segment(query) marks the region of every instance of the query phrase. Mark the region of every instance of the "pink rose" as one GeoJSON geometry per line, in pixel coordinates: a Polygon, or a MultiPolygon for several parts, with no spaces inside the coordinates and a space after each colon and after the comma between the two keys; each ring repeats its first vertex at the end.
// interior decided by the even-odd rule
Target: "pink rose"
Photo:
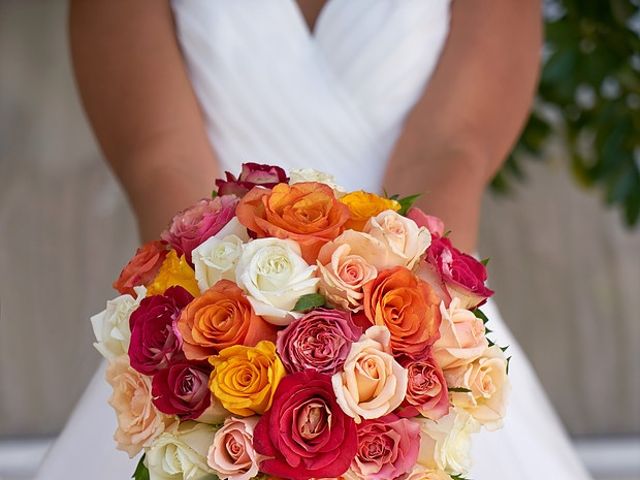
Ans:
{"type": "Polygon", "coordinates": [[[130,316],[131,339],[128,351],[132,368],[145,375],[152,375],[162,369],[167,367],[173,358],[183,356],[182,347],[182,339],[176,327],[176,323],[181,311],[193,298],[183,287],[176,286],[168,288],[163,295],[156,295],[148,297],[142,300],[139,306],[130,316]]]}
{"type": "Polygon", "coordinates": [[[228,417],[222,427],[216,432],[213,442],[208,452],[207,463],[217,474],[223,480],[248,480],[258,475],[258,465],[259,457],[253,446],[254,429],[258,420],[257,416],[245,418],[228,417]]]}
{"type": "Polygon", "coordinates": [[[179,359],[154,375],[152,385],[152,391],[154,398],[154,404],[161,412],[171,415],[176,415],[182,420],[198,419],[211,404],[211,393],[208,386],[209,377],[212,370],[208,362],[189,361],[185,359],[179,359]]]}
{"type": "Polygon", "coordinates": [[[449,410],[449,397],[447,385],[442,369],[432,357],[419,360],[408,360],[402,365],[408,370],[408,379],[407,394],[399,415],[405,417],[412,417],[420,415],[433,420],[437,420],[447,414],[449,410]]]}
{"type": "Polygon", "coordinates": [[[486,331],[483,321],[475,316],[471,311],[461,308],[459,299],[455,297],[447,308],[441,303],[440,308],[442,319],[440,327],[440,337],[435,343],[432,350],[434,358],[443,369],[448,369],[463,366],[479,358],[489,346],[486,336],[486,331]]]}
{"type": "Polygon", "coordinates": [[[280,183],[288,183],[289,179],[284,170],[280,167],[254,163],[244,163],[240,174],[237,178],[229,172],[225,172],[226,180],[218,179],[214,182],[218,188],[218,195],[235,195],[242,198],[249,190],[258,185],[267,188],[271,188],[280,183]]]}
{"type": "Polygon", "coordinates": [[[406,217],[412,220],[420,227],[425,227],[430,233],[432,237],[441,237],[444,233],[444,222],[440,218],[433,216],[427,214],[417,207],[412,207],[407,211],[406,217]]]}
{"type": "Polygon", "coordinates": [[[420,428],[418,424],[391,414],[378,419],[365,421],[357,428],[358,438],[358,450],[351,468],[357,477],[364,480],[392,480],[402,478],[411,471],[416,463],[420,447],[420,428]]]}
{"type": "Polygon", "coordinates": [[[269,475],[296,480],[304,480],[312,478],[331,478],[338,477],[347,471],[356,454],[357,442],[356,426],[353,420],[344,414],[337,403],[332,389],[330,377],[313,371],[306,371],[292,374],[283,378],[276,391],[272,408],[261,417],[254,431],[254,444],[256,452],[267,457],[260,464],[260,470],[269,475]]]}
{"type": "Polygon", "coordinates": [[[125,451],[132,458],[144,448],[149,448],[155,439],[165,431],[171,429],[176,426],[175,419],[162,414],[152,403],[151,382],[150,378],[139,373],[131,368],[126,355],[121,355],[110,363],[106,371],[106,380],[114,390],[109,402],[116,412],[118,427],[114,435],[118,449],[125,451]]]}
{"type": "Polygon", "coordinates": [[[161,238],[172,246],[180,256],[184,254],[189,263],[192,264],[191,252],[202,243],[220,231],[235,215],[235,210],[239,199],[231,194],[210,199],[202,199],[194,205],[179,213],[173,217],[170,227],[161,234],[161,238]]]}
{"type": "Polygon", "coordinates": [[[362,333],[362,329],[354,325],[348,312],[329,309],[316,309],[299,319],[293,322],[283,330],[278,332],[277,345],[277,351],[287,371],[292,373],[307,370],[314,370],[320,373],[332,375],[341,369],[353,343],[359,339],[362,333]]]}
{"type": "Polygon", "coordinates": [[[487,274],[485,266],[480,262],[471,256],[461,252],[453,246],[448,238],[444,237],[434,238],[427,251],[425,260],[419,274],[435,287],[440,289],[443,297],[448,305],[452,298],[459,297],[462,308],[473,309],[483,304],[494,292],[485,285],[487,274]]]}

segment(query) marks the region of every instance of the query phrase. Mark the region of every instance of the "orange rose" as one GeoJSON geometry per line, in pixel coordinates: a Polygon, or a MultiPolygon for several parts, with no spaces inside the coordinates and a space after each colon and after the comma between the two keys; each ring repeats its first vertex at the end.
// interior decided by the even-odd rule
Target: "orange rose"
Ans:
{"type": "Polygon", "coordinates": [[[300,245],[303,257],[309,264],[314,264],[321,246],[325,243],[335,238],[344,230],[344,226],[350,217],[349,208],[338,201],[332,189],[323,183],[305,182],[292,185],[278,184],[271,190],[258,187],[251,190],[241,201],[236,210],[237,217],[240,222],[259,237],[274,237],[294,240],[300,245]]]}
{"type": "Polygon", "coordinates": [[[364,285],[364,310],[366,317],[371,324],[385,326],[389,329],[391,336],[391,347],[394,354],[405,355],[411,358],[419,357],[438,339],[441,320],[441,314],[439,308],[440,300],[429,285],[414,275],[411,271],[404,267],[398,266],[381,272],[376,279],[364,285]]]}
{"type": "Polygon", "coordinates": [[[249,302],[240,288],[233,282],[226,280],[221,280],[187,305],[180,315],[177,326],[183,338],[183,349],[188,359],[205,359],[225,348],[237,345],[255,346],[260,340],[275,340],[275,328],[255,314],[249,302]]]}
{"type": "Polygon", "coordinates": [[[122,270],[119,277],[113,284],[114,289],[123,294],[129,294],[135,298],[134,286],[147,286],[154,278],[158,272],[168,252],[165,244],[160,241],[150,241],[138,248],[134,256],[122,270]]]}

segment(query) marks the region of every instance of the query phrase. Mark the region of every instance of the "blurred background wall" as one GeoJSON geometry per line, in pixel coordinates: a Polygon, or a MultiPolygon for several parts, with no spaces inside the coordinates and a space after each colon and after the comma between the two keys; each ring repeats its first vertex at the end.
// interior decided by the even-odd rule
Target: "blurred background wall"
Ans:
{"type": "MultiPolygon", "coordinates": [[[[136,246],[134,223],[123,194],[103,162],[85,120],[73,84],[66,42],[66,2],[53,0],[0,0],[0,438],[56,435],[98,363],[98,354],[93,350],[89,315],[103,309],[105,299],[115,296],[109,285],[136,246]]],[[[489,271],[504,316],[528,354],[561,417],[572,435],[589,436],[640,434],[640,233],[624,229],[617,213],[605,210],[597,197],[579,190],[569,177],[562,154],[551,152],[544,163],[528,162],[525,168],[528,180],[507,197],[486,196],[481,237],[481,254],[490,257],[489,271]]]]}

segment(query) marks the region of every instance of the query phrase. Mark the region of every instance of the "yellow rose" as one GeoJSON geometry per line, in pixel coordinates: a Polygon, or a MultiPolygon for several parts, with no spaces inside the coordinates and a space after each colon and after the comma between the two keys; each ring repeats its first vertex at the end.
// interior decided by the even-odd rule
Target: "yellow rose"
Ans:
{"type": "Polygon", "coordinates": [[[339,200],[348,207],[351,215],[350,220],[345,224],[345,228],[361,231],[369,219],[377,215],[386,210],[399,211],[402,206],[395,200],[381,197],[377,195],[363,191],[355,191],[344,196],[339,200]]]}
{"type": "Polygon", "coordinates": [[[214,396],[219,399],[224,408],[237,415],[244,416],[250,416],[254,414],[262,414],[271,407],[274,393],[279,383],[286,373],[283,365],[276,353],[276,347],[274,343],[269,341],[261,341],[254,347],[249,347],[238,345],[222,349],[218,355],[209,358],[209,362],[214,366],[209,385],[214,396]]]}
{"type": "Polygon", "coordinates": [[[194,296],[198,296],[200,292],[195,276],[195,272],[187,262],[184,255],[179,258],[175,250],[171,250],[166,257],[153,281],[149,285],[147,291],[147,296],[162,294],[170,287],[175,286],[181,286],[194,296]]]}

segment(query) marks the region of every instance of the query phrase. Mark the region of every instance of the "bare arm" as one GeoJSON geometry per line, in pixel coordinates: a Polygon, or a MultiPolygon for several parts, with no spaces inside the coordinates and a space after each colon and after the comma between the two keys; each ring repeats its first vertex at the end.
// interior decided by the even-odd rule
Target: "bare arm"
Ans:
{"type": "Polygon", "coordinates": [[[469,251],[475,248],[482,193],[512,147],[527,117],[537,82],[541,42],[541,13],[539,0],[453,0],[451,30],[438,66],[423,96],[411,113],[389,163],[386,190],[405,194],[425,192],[419,203],[426,210],[443,218],[457,244],[469,251]]]}
{"type": "Polygon", "coordinates": [[[174,213],[212,192],[211,180],[218,175],[215,158],[205,133],[203,120],[187,74],[175,35],[169,0],[71,0],[69,21],[71,49],[77,82],[86,111],[105,156],[127,192],[137,217],[141,236],[145,240],[157,237],[174,213]]]}

